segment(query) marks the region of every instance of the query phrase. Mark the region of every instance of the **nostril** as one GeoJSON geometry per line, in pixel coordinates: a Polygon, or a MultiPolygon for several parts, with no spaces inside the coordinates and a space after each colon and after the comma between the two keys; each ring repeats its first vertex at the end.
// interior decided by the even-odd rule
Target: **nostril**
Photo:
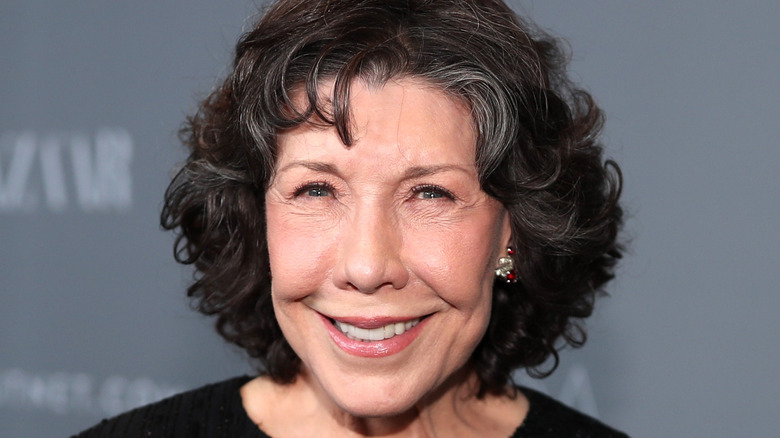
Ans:
{"type": "Polygon", "coordinates": [[[397,289],[404,287],[406,283],[407,271],[400,258],[399,251],[401,240],[396,228],[388,222],[385,213],[372,212],[370,217],[362,216],[351,222],[352,227],[342,237],[340,251],[340,260],[334,272],[334,279],[339,286],[346,289],[352,289],[365,293],[372,293],[382,288],[390,287],[397,289]]]}

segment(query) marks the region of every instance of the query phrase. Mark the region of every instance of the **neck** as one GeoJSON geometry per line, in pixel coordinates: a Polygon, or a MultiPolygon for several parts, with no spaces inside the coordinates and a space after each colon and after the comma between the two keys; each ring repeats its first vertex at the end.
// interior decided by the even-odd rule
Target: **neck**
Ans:
{"type": "Polygon", "coordinates": [[[337,405],[333,401],[310,374],[304,370],[295,382],[289,385],[278,385],[265,376],[251,381],[242,390],[242,396],[246,410],[252,420],[271,436],[406,437],[452,437],[509,436],[522,423],[528,408],[527,402],[521,394],[514,399],[489,395],[481,399],[476,398],[479,381],[473,370],[466,368],[454,374],[442,385],[421,399],[412,407],[402,412],[370,417],[354,415],[337,405]]]}
{"type": "Polygon", "coordinates": [[[367,417],[354,415],[337,406],[326,394],[311,375],[304,372],[295,384],[302,386],[301,390],[309,393],[323,414],[327,416],[332,424],[337,426],[342,432],[349,431],[356,436],[375,436],[387,437],[402,436],[406,437],[459,436],[464,434],[444,433],[448,430],[452,431],[472,428],[480,420],[483,401],[476,398],[479,381],[475,373],[470,369],[463,369],[450,377],[445,383],[422,399],[408,410],[383,416],[367,417]]]}

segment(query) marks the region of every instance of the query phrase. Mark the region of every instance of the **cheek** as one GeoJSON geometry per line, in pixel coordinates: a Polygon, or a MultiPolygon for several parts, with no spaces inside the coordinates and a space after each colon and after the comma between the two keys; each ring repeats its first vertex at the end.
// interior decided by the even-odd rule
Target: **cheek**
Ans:
{"type": "Polygon", "coordinates": [[[292,301],[301,299],[316,285],[322,283],[323,279],[328,273],[327,264],[329,249],[333,240],[331,233],[311,224],[302,224],[300,220],[287,214],[283,214],[278,206],[268,205],[267,210],[267,227],[269,259],[272,278],[272,288],[275,300],[292,301]]]}
{"type": "Polygon", "coordinates": [[[474,218],[449,229],[426,234],[423,238],[411,239],[414,243],[409,249],[410,256],[415,262],[417,274],[423,281],[431,286],[443,300],[458,309],[489,313],[494,279],[494,272],[500,246],[500,230],[492,216],[474,218]]]}

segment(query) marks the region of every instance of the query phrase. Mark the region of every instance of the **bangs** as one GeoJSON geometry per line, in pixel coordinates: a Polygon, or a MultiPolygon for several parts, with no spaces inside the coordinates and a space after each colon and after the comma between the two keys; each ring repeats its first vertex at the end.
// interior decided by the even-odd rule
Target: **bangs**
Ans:
{"type": "Polygon", "coordinates": [[[354,141],[351,128],[350,97],[352,84],[358,80],[370,88],[380,88],[392,79],[411,76],[410,48],[403,43],[400,35],[390,36],[380,41],[366,41],[367,38],[377,39],[373,29],[359,29],[321,48],[304,46],[299,53],[293,55],[292,60],[283,74],[283,81],[280,85],[282,98],[280,110],[288,116],[282,122],[288,130],[305,123],[325,128],[334,126],[343,144],[350,147],[354,141]]]}

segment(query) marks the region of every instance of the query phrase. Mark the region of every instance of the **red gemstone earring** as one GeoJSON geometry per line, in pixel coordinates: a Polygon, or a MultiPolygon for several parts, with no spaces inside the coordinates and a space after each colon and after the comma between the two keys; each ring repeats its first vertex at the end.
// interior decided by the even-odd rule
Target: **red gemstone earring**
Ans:
{"type": "Polygon", "coordinates": [[[518,278],[517,277],[517,273],[515,269],[514,262],[512,256],[515,252],[513,248],[510,245],[506,250],[507,255],[500,258],[498,262],[498,266],[494,274],[508,283],[516,283],[518,278]]]}

